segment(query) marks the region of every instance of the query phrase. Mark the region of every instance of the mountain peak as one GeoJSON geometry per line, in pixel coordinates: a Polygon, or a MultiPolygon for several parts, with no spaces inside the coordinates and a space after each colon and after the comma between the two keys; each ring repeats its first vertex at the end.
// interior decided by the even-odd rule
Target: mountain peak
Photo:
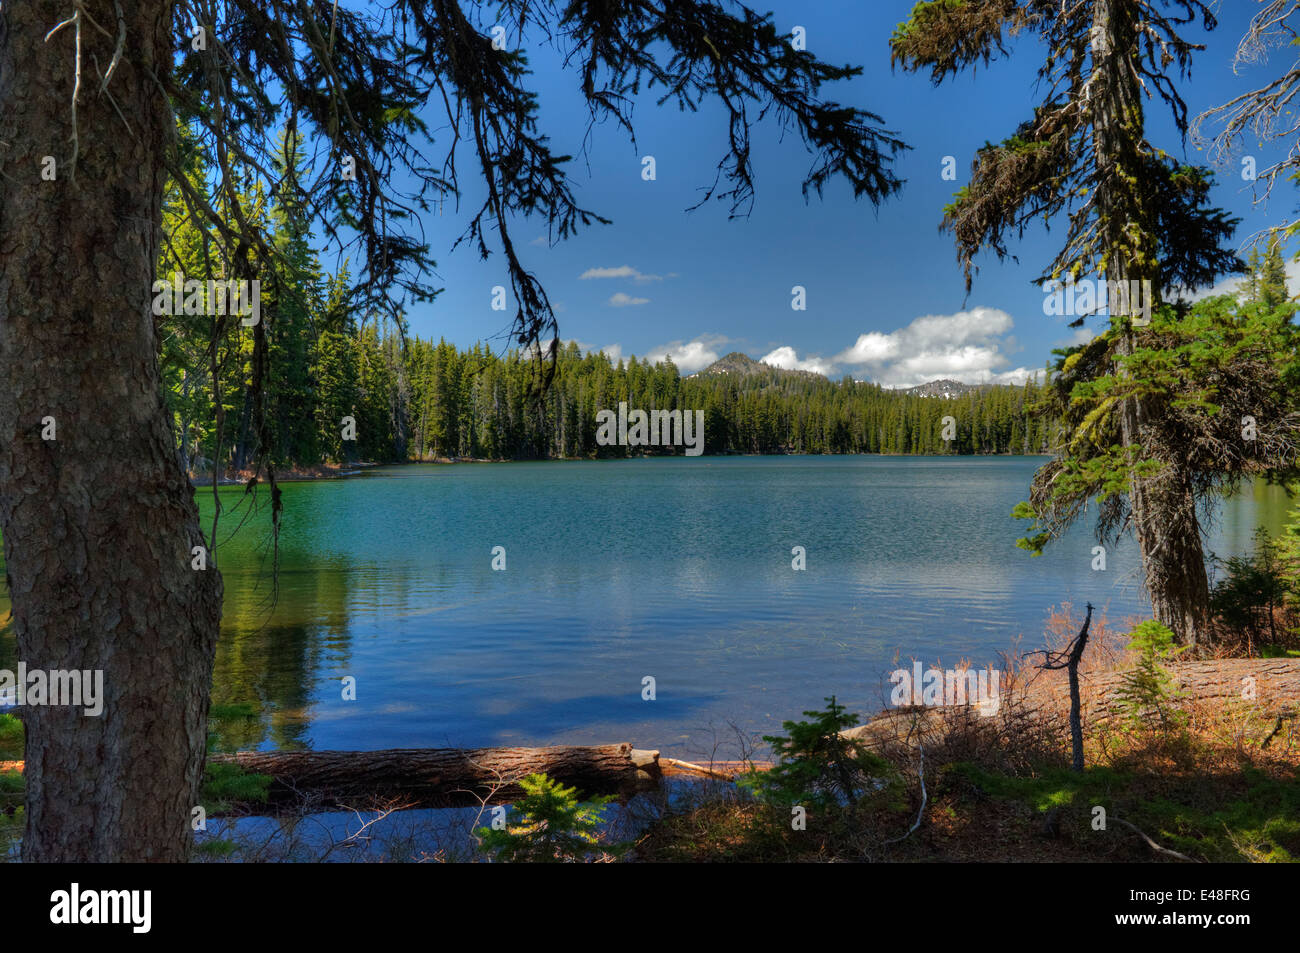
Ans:
{"type": "Polygon", "coordinates": [[[726,375],[741,378],[762,375],[773,375],[779,377],[789,375],[808,378],[824,378],[824,376],[812,372],[782,368],[758,361],[741,352],[735,351],[720,358],[693,376],[713,376],[726,375]]]}
{"type": "Polygon", "coordinates": [[[720,358],[698,373],[703,376],[722,374],[736,374],[742,376],[761,372],[766,366],[743,353],[738,351],[734,351],[720,358]]]}
{"type": "Polygon", "coordinates": [[[955,398],[981,389],[981,385],[966,384],[952,379],[938,379],[913,387],[901,389],[906,393],[929,397],[955,398]]]}

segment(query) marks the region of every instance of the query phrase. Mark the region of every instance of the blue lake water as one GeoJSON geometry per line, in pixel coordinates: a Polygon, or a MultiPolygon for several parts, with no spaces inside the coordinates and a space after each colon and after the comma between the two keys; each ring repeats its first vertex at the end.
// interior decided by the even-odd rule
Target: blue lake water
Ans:
{"type": "MultiPolygon", "coordinates": [[[[1041,646],[1046,615],[1054,605],[1092,601],[1114,621],[1144,614],[1135,544],[1127,542],[1108,553],[1106,572],[1093,571],[1091,526],[1082,525],[1038,559],[1014,547],[1026,525],[1009,516],[1043,458],[801,457],[784,456],[390,467],[341,480],[288,484],[274,603],[264,513],[223,515],[218,554],[228,593],[214,686],[215,703],[245,703],[256,714],[222,733],[225,746],[335,749],[629,741],[681,757],[703,757],[731,739],[730,722],[750,733],[770,732],[833,693],[854,710],[880,709],[895,658],[996,663],[1000,651],[1041,646]],[[795,545],[806,549],[806,571],[791,569],[795,545]],[[343,700],[342,679],[356,678],[356,700],[343,700]],[[655,678],[656,700],[642,699],[644,676],[655,678]],[[505,548],[506,570],[493,571],[493,548],[505,548]]],[[[1258,486],[1225,503],[1208,543],[1220,555],[1247,550],[1256,524],[1278,528],[1287,509],[1282,491],[1258,486]]],[[[222,492],[229,507],[243,498],[238,488],[222,492]]],[[[199,494],[208,521],[211,490],[199,494]]]]}

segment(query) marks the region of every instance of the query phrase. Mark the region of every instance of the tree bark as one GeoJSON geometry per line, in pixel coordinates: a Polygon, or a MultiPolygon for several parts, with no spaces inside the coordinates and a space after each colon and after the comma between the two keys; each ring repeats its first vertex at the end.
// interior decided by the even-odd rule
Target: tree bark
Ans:
{"type": "MultiPolygon", "coordinates": [[[[1158,246],[1155,220],[1139,185],[1147,174],[1144,156],[1144,122],[1140,86],[1133,63],[1138,54],[1138,9],[1124,0],[1093,0],[1091,111],[1093,128],[1099,229],[1107,279],[1123,282],[1148,281],[1154,297],[1163,291],[1155,286],[1158,246]]],[[[1201,640],[1209,618],[1209,591],[1195,498],[1188,475],[1176,463],[1166,462],[1161,472],[1153,475],[1131,474],[1129,495],[1130,513],[1143,564],[1146,585],[1155,617],[1171,629],[1180,644],[1193,645],[1201,640]]],[[[1122,446],[1150,457],[1152,448],[1144,446],[1148,420],[1161,410],[1144,398],[1128,397],[1118,409],[1122,446]]],[[[1132,354],[1136,343],[1131,326],[1118,342],[1118,357],[1132,354]]]]}
{"type": "Polygon", "coordinates": [[[528,748],[444,749],[395,749],[375,751],[251,752],[212,756],[211,763],[232,763],[249,772],[268,775],[273,779],[267,804],[242,804],[237,807],[255,814],[285,811],[350,809],[380,802],[397,802],[411,808],[441,807],[509,800],[522,794],[516,782],[530,773],[544,773],[553,779],[578,788],[583,796],[634,791],[640,782],[659,777],[658,751],[635,751],[629,743],[596,746],[567,746],[528,748]]]}
{"type": "Polygon", "coordinates": [[[1171,630],[1180,644],[1194,646],[1208,635],[1209,609],[1209,586],[1196,503],[1187,473],[1171,462],[1163,472],[1150,477],[1133,476],[1130,497],[1135,530],[1144,565],[1147,589],[1151,599],[1154,616],[1171,630]]]}
{"type": "Polygon", "coordinates": [[[251,438],[251,422],[253,395],[251,389],[246,387],[244,391],[244,397],[238,431],[238,437],[236,442],[232,469],[236,475],[246,468],[249,456],[248,445],[251,438]]]}
{"type": "Polygon", "coordinates": [[[164,170],[161,159],[172,121],[153,75],[164,79],[172,64],[171,4],[157,0],[84,0],[79,20],[44,38],[77,5],[6,3],[0,13],[0,440],[0,515],[18,656],[29,668],[103,670],[103,715],[88,718],[79,707],[26,708],[26,825],[21,851],[24,861],[177,861],[185,859],[204,755],[208,695],[223,592],[216,570],[192,571],[191,548],[203,544],[192,487],[180,468],[161,397],[151,290],[159,247],[164,170]],[[113,60],[120,7],[127,45],[107,90],[131,125],[127,130],[96,75],[113,60]],[[79,25],[81,86],[74,130],[72,107],[79,25]],[[57,160],[55,181],[42,180],[45,155],[57,160]],[[56,439],[42,439],[45,418],[53,418],[56,439]]]}

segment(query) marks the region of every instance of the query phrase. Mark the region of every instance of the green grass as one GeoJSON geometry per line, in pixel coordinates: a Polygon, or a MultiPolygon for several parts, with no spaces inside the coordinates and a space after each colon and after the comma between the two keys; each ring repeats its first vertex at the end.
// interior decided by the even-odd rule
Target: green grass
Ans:
{"type": "Polygon", "coordinates": [[[16,771],[2,771],[0,775],[0,808],[5,803],[6,799],[16,795],[20,798],[24,791],[23,775],[16,771]]]}
{"type": "Polygon", "coordinates": [[[1265,645],[1260,648],[1260,658],[1277,658],[1300,657],[1300,649],[1292,649],[1286,648],[1276,645],[1265,645]]]}
{"type": "Polygon", "coordinates": [[[251,802],[262,803],[267,800],[269,787],[272,780],[270,776],[246,772],[236,764],[210,764],[206,767],[201,794],[204,811],[211,814],[228,809],[232,802],[251,802]]]}
{"type": "Polygon", "coordinates": [[[21,773],[14,771],[0,772],[0,863],[7,858],[14,844],[21,838],[25,824],[23,801],[24,797],[24,780],[21,773]]]}
{"type": "Polygon", "coordinates": [[[22,760],[24,756],[24,730],[22,721],[13,715],[5,714],[0,716],[0,760],[22,760]]]}
{"type": "Polygon", "coordinates": [[[196,844],[194,849],[196,854],[203,859],[220,860],[229,859],[238,849],[239,845],[233,840],[217,838],[203,840],[196,844]]]}
{"type": "Polygon", "coordinates": [[[223,704],[212,703],[209,710],[209,720],[226,722],[259,717],[259,710],[254,704],[247,702],[223,704]]]}
{"type": "Polygon", "coordinates": [[[1086,841],[1095,805],[1134,824],[1158,843],[1190,856],[1214,862],[1294,862],[1300,859],[1300,774],[1293,770],[1290,777],[1272,777],[1249,765],[1231,773],[1156,777],[1149,774],[1099,766],[1078,774],[1066,769],[1047,769],[1035,777],[1021,778],[991,773],[969,764],[955,764],[949,769],[986,795],[1024,804],[1041,815],[1055,808],[1067,808],[1077,835],[1086,841]]]}

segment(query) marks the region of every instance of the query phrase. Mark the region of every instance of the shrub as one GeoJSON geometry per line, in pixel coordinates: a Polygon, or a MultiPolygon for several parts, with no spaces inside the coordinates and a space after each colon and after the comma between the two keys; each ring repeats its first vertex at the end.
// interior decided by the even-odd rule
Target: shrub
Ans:
{"type": "Polygon", "coordinates": [[[1214,586],[1211,595],[1211,611],[1227,630],[1242,637],[1247,652],[1252,654],[1258,643],[1279,644],[1286,629],[1278,630],[1277,614],[1286,608],[1289,596],[1294,597],[1293,580],[1288,579],[1288,566],[1291,562],[1287,547],[1297,545],[1297,540],[1288,536],[1276,543],[1262,526],[1256,531],[1254,552],[1215,562],[1226,570],[1225,577],[1214,586]]]}
{"type": "Polygon", "coordinates": [[[605,807],[615,799],[605,796],[580,803],[575,788],[567,787],[543,774],[532,774],[519,781],[525,795],[508,809],[504,828],[483,827],[476,830],[482,849],[499,862],[573,862],[585,860],[595,855],[617,856],[627,845],[602,843],[601,829],[605,807]]]}
{"type": "Polygon", "coordinates": [[[763,736],[772,746],[778,761],[769,771],[750,772],[740,782],[762,800],[781,805],[800,805],[822,808],[854,804],[874,788],[873,779],[888,770],[888,763],[845,738],[841,732],[858,724],[858,716],[850,713],[831,696],[825,710],[803,712],[811,721],[783,722],[787,736],[763,736]]]}
{"type": "MultiPolygon", "coordinates": [[[[1292,511],[1292,521],[1285,527],[1275,543],[1275,552],[1279,570],[1285,592],[1285,602],[1292,627],[1300,620],[1300,506],[1292,511]]],[[[1288,634],[1294,639],[1300,636],[1300,628],[1290,627],[1288,634]]],[[[1294,486],[1290,488],[1292,492],[1300,493],[1300,487],[1294,486]]]]}
{"type": "Polygon", "coordinates": [[[1187,648],[1176,646],[1174,633],[1156,620],[1149,620],[1138,625],[1130,635],[1129,649],[1138,653],[1136,666],[1125,673],[1117,693],[1131,725],[1141,725],[1154,712],[1163,726],[1167,725],[1173,717],[1172,703],[1178,696],[1171,673],[1163,666],[1187,648]]]}
{"type": "Polygon", "coordinates": [[[22,721],[14,715],[8,714],[0,714],[0,760],[21,760],[24,756],[24,726],[22,721]]]}
{"type": "Polygon", "coordinates": [[[232,804],[244,802],[263,803],[267,801],[272,778],[267,775],[247,772],[237,764],[208,762],[205,766],[200,798],[203,806],[208,815],[229,810],[232,804]]]}

